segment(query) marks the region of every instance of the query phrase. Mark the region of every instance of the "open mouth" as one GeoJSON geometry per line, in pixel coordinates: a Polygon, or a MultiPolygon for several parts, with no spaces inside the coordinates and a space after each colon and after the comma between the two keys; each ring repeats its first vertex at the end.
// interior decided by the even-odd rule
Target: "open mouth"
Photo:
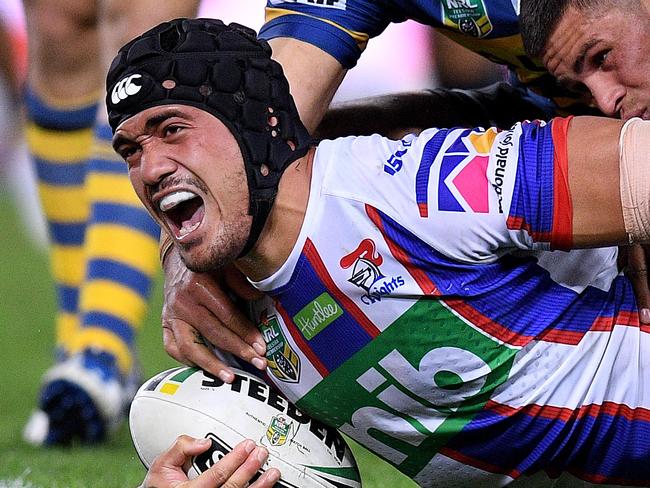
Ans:
{"type": "Polygon", "coordinates": [[[204,203],[201,197],[194,193],[186,190],[181,190],[167,195],[160,200],[159,204],[159,208],[173,233],[178,240],[183,238],[198,228],[201,224],[205,214],[204,203]]]}

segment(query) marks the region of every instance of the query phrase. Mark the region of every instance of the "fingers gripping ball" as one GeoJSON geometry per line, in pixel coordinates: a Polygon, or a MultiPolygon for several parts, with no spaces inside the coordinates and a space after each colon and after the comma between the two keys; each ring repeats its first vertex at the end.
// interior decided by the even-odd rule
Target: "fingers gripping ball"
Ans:
{"type": "Polygon", "coordinates": [[[360,487],[360,477],[353,457],[343,438],[335,431],[299,411],[289,401],[256,377],[240,370],[235,370],[235,381],[229,385],[199,369],[183,367],[165,371],[145,383],[137,393],[130,410],[130,429],[135,448],[145,467],[149,469],[154,459],[169,447],[179,435],[184,434],[194,437],[210,439],[212,444],[207,451],[193,458],[187,468],[189,478],[194,478],[208,469],[244,439],[253,439],[268,450],[270,456],[261,471],[274,467],[280,470],[282,478],[275,486],[309,488],[360,487]]]}

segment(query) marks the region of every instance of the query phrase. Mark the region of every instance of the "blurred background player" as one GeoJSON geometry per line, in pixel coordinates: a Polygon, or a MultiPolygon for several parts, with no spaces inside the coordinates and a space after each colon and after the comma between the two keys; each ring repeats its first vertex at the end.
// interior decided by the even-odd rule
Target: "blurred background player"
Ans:
{"type": "Polygon", "coordinates": [[[6,0],[0,3],[0,184],[12,198],[17,209],[25,223],[30,223],[25,227],[31,240],[39,247],[43,245],[46,238],[39,207],[34,204],[34,193],[33,172],[28,160],[22,137],[23,115],[20,95],[25,79],[27,56],[27,45],[23,7],[20,0],[6,0]]]}
{"type": "Polygon", "coordinates": [[[138,378],[134,346],[135,334],[145,315],[152,279],[158,268],[158,228],[142,208],[130,186],[124,164],[115,157],[110,146],[111,131],[104,120],[105,110],[100,107],[107,64],[115,51],[128,39],[167,19],[195,15],[198,0],[161,2],[148,0],[135,2],[120,0],[24,0],[29,43],[28,81],[25,93],[28,144],[36,167],[39,192],[51,243],[51,267],[57,290],[56,343],[56,363],[44,376],[36,410],[25,427],[24,436],[28,442],[47,445],[68,444],[75,438],[88,443],[101,441],[122,419],[138,378]]]}

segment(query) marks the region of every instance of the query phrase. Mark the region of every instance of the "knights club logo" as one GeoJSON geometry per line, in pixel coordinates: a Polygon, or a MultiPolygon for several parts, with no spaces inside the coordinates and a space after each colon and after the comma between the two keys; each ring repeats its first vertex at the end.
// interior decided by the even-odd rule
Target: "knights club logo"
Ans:
{"type": "Polygon", "coordinates": [[[369,305],[381,301],[382,297],[386,296],[394,292],[398,288],[404,285],[405,282],[402,276],[394,277],[387,277],[381,272],[380,267],[383,262],[383,257],[377,252],[375,243],[370,239],[364,239],[354,251],[340,259],[340,266],[344,269],[351,269],[351,276],[347,281],[364,290],[361,300],[364,304],[369,305]]]}
{"type": "Polygon", "coordinates": [[[263,311],[260,318],[259,328],[265,340],[267,347],[266,357],[268,362],[268,366],[274,376],[281,381],[291,383],[297,383],[300,378],[300,359],[284,335],[276,315],[268,316],[266,311],[263,311]]]}

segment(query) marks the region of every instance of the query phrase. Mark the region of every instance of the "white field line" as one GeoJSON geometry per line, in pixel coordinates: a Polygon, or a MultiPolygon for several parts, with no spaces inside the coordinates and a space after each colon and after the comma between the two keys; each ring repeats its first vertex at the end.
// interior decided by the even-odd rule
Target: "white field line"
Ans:
{"type": "Polygon", "coordinates": [[[40,488],[40,487],[25,479],[31,472],[31,469],[27,468],[18,478],[14,479],[0,479],[0,488],[40,488]]]}

